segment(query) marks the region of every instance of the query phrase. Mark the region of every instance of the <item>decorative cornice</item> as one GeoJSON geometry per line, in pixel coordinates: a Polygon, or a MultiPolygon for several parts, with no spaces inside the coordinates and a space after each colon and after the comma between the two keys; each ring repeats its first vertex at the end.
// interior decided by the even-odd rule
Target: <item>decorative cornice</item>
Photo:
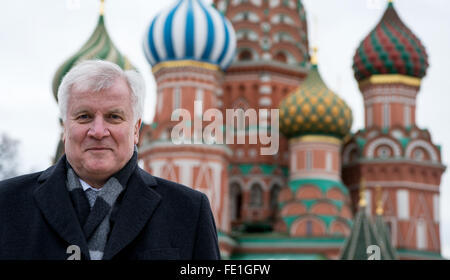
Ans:
{"type": "Polygon", "coordinates": [[[400,95],[406,97],[412,98],[416,98],[419,88],[401,84],[372,84],[364,88],[362,92],[365,99],[366,98],[380,96],[400,95]]]}
{"type": "Polygon", "coordinates": [[[398,74],[381,74],[379,75],[373,75],[368,78],[363,80],[359,83],[359,87],[362,88],[370,84],[402,84],[410,86],[419,87],[420,87],[421,83],[421,79],[419,78],[404,75],[398,74]]]}
{"type": "Polygon", "coordinates": [[[281,73],[287,75],[303,78],[307,76],[308,72],[308,68],[303,66],[295,65],[291,65],[275,61],[247,61],[243,62],[241,61],[237,61],[232,64],[227,70],[227,74],[230,73],[237,73],[253,71],[256,73],[259,73],[263,71],[281,73]]]}
{"type": "Polygon", "coordinates": [[[335,181],[342,181],[342,180],[339,173],[335,172],[327,172],[326,170],[322,169],[315,169],[311,170],[306,170],[298,172],[294,172],[296,173],[290,175],[289,180],[289,181],[293,181],[305,179],[311,179],[318,178],[335,181]]]}
{"type": "Polygon", "coordinates": [[[201,68],[214,71],[219,71],[220,69],[218,65],[212,64],[210,63],[191,60],[178,60],[174,61],[167,61],[156,64],[152,69],[153,74],[164,68],[188,67],[194,67],[201,68]]]}
{"type": "Polygon", "coordinates": [[[347,168],[358,164],[371,164],[369,163],[378,164],[387,164],[391,163],[398,164],[408,164],[424,166],[435,168],[438,168],[443,170],[447,169],[445,165],[439,162],[425,161],[419,161],[411,159],[406,158],[402,156],[401,157],[397,157],[393,158],[394,157],[386,158],[361,158],[356,161],[353,162],[348,164],[343,164],[343,168],[347,168]]]}
{"type": "MultiPolygon", "coordinates": [[[[173,144],[170,140],[166,141],[162,140],[157,140],[150,143],[141,147],[140,148],[140,153],[145,154],[143,153],[153,152],[159,149],[167,149],[167,148],[171,149],[176,150],[176,154],[184,153],[183,155],[191,154],[197,156],[199,154],[191,151],[195,149],[199,149],[210,150],[210,156],[212,151],[222,152],[228,156],[232,156],[232,152],[230,148],[226,145],[218,144],[173,144]],[[182,149],[186,150],[181,152],[182,149]]],[[[159,155],[163,154],[172,155],[172,153],[165,151],[157,151],[159,155]]]]}
{"type": "Polygon", "coordinates": [[[400,103],[412,106],[416,106],[416,102],[415,98],[411,98],[400,96],[395,96],[389,95],[391,96],[379,96],[375,97],[367,98],[364,99],[364,105],[367,106],[379,103],[400,103]]]}
{"type": "MultiPolygon", "coordinates": [[[[427,191],[439,192],[439,185],[435,185],[423,183],[419,183],[410,181],[366,181],[365,185],[367,189],[368,188],[376,190],[376,187],[379,186],[383,188],[396,188],[401,189],[399,188],[415,189],[427,191]]],[[[355,185],[348,185],[347,187],[351,190],[359,190],[360,186],[361,185],[357,184],[355,185]]]]}
{"type": "Polygon", "coordinates": [[[289,142],[290,145],[301,142],[309,142],[328,143],[337,145],[341,145],[342,141],[341,140],[337,138],[332,136],[314,135],[305,135],[307,136],[303,136],[296,138],[290,139],[289,142]]]}
{"type": "Polygon", "coordinates": [[[158,86],[158,91],[161,91],[167,88],[173,88],[178,87],[183,88],[190,87],[207,90],[212,91],[213,91],[218,88],[217,87],[209,83],[198,82],[194,81],[176,81],[172,82],[165,82],[159,85],[158,86]]]}
{"type": "Polygon", "coordinates": [[[175,79],[192,79],[199,82],[209,83],[215,83],[217,79],[216,80],[216,75],[212,73],[206,73],[202,70],[203,73],[196,72],[176,71],[168,71],[157,75],[159,76],[154,78],[158,84],[166,82],[166,80],[170,79],[174,80],[175,79]]]}

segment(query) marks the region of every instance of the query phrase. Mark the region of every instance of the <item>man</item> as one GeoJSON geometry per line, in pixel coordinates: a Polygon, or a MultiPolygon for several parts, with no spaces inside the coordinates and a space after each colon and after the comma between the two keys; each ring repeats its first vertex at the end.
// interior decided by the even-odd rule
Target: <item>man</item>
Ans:
{"type": "Polygon", "coordinates": [[[124,71],[113,63],[98,60],[83,62],[71,69],[64,78],[58,90],[58,102],[64,126],[63,140],[66,154],[53,166],[42,172],[21,176],[0,182],[0,259],[172,259],[220,259],[215,223],[208,200],[204,194],[173,182],[154,177],[137,166],[137,152],[135,146],[138,142],[145,93],[142,78],[134,71],[124,71]]]}

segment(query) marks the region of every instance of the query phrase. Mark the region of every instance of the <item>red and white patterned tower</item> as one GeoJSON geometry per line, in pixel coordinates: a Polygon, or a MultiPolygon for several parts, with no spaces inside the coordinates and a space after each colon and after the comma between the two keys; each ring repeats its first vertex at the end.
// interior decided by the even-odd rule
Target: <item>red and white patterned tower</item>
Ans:
{"type": "Polygon", "coordinates": [[[354,204],[358,201],[358,187],[361,177],[366,180],[368,189],[366,193],[368,204],[365,210],[370,214],[375,214],[374,189],[378,184],[382,189],[382,205],[384,209],[384,218],[387,222],[391,232],[392,242],[397,249],[400,258],[426,258],[429,253],[440,254],[439,213],[439,190],[441,175],[446,170],[441,160],[440,147],[432,142],[429,131],[418,127],[415,120],[416,98],[420,88],[421,80],[425,75],[428,65],[428,56],[421,42],[401,20],[394,8],[394,3],[390,2],[380,22],[362,42],[355,54],[353,68],[361,91],[364,97],[365,113],[365,128],[357,132],[345,145],[343,152],[343,180],[350,188],[354,204]]]}
{"type": "Polygon", "coordinates": [[[229,21],[213,8],[207,5],[201,0],[177,0],[172,6],[158,14],[150,23],[147,36],[144,41],[144,49],[147,60],[153,65],[152,69],[157,85],[157,100],[155,118],[151,126],[144,129],[139,150],[140,158],[146,170],[156,176],[180,183],[202,192],[208,196],[218,229],[221,253],[227,256],[232,252],[227,236],[230,232],[228,181],[228,168],[231,151],[220,137],[224,124],[221,119],[221,112],[217,108],[217,93],[221,91],[224,70],[232,61],[235,51],[235,33],[229,21]],[[203,135],[208,128],[213,129],[213,133],[203,135]]]}
{"type": "Polygon", "coordinates": [[[252,145],[250,139],[262,129],[270,127],[272,120],[270,114],[265,114],[261,109],[276,109],[283,98],[299,86],[307,75],[309,64],[307,27],[305,11],[301,1],[291,0],[284,1],[242,0],[227,1],[223,0],[214,0],[215,7],[232,22],[236,31],[237,45],[236,59],[227,70],[224,80],[223,91],[218,97],[219,105],[223,112],[227,109],[255,109],[258,115],[258,123],[248,122],[245,131],[237,131],[245,136],[245,144],[230,144],[233,154],[231,159],[230,186],[233,225],[240,229],[242,225],[250,226],[256,230],[265,230],[271,227],[277,212],[277,197],[281,189],[287,185],[286,176],[288,169],[288,144],[286,139],[280,134],[278,152],[272,155],[265,155],[259,152],[263,146],[259,141],[252,145]]]}

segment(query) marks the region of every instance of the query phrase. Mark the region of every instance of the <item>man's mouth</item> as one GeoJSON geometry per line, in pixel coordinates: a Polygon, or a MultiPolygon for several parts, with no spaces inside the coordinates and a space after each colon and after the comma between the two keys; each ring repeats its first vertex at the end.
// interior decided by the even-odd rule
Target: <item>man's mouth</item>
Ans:
{"type": "Polygon", "coordinates": [[[88,150],[94,151],[98,151],[111,150],[110,148],[104,147],[93,147],[86,149],[86,151],[90,151],[88,150]]]}

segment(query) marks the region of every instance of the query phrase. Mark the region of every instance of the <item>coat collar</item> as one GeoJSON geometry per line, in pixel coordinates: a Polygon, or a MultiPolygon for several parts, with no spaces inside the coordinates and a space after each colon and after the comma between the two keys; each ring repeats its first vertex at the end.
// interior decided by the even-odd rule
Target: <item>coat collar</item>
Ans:
{"type": "Polygon", "coordinates": [[[86,259],[89,259],[89,253],[88,246],[80,225],[74,208],[71,201],[69,193],[66,187],[66,159],[64,155],[57,163],[57,164],[44,171],[38,179],[39,186],[34,192],[34,197],[38,206],[51,227],[66,241],[71,245],[76,245],[80,247],[82,253],[86,259]]]}
{"type": "MultiPolygon", "coordinates": [[[[128,182],[121,205],[118,212],[115,224],[111,230],[110,236],[105,248],[103,259],[111,259],[133,240],[144,227],[151,216],[160,203],[161,197],[153,188],[158,185],[153,176],[138,167],[136,167],[128,182]]],[[[88,246],[71,201],[69,193],[66,187],[66,158],[64,155],[56,164],[44,171],[38,179],[40,185],[33,194],[38,206],[48,222],[57,233],[66,241],[72,245],[78,245],[86,259],[89,259],[89,251],[88,246]]]]}
{"type": "Polygon", "coordinates": [[[120,207],[117,216],[117,220],[111,231],[110,236],[105,248],[103,259],[107,260],[111,259],[134,239],[145,226],[153,213],[159,205],[161,197],[153,188],[157,185],[156,181],[151,175],[140,168],[138,166],[130,179],[120,207]]]}

